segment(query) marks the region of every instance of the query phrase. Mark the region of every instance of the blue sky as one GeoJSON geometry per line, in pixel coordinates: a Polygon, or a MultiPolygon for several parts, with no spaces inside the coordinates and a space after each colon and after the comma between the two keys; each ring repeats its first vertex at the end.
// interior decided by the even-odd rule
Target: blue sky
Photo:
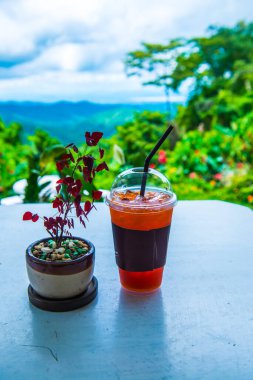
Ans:
{"type": "MultiPolygon", "coordinates": [[[[124,72],[123,60],[127,52],[138,48],[141,41],[165,43],[169,38],[184,36],[195,36],[203,34],[210,24],[231,25],[242,19],[249,21],[253,20],[253,0],[247,0],[145,0],[49,0],[0,0],[0,100],[29,100],[50,102],[64,99],[73,101],[86,100],[101,102],[130,102],[159,101],[163,100],[162,90],[150,87],[142,87],[139,78],[127,78],[124,72]]],[[[183,100],[185,93],[173,94],[173,100],[183,100]]]]}

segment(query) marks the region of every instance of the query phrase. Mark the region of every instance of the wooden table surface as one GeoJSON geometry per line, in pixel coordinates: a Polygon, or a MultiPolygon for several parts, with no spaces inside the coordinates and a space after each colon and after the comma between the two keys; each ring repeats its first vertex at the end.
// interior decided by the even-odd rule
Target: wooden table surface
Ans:
{"type": "Polygon", "coordinates": [[[77,227],[75,234],[92,240],[96,247],[96,261],[95,274],[99,282],[99,294],[94,302],[82,309],[64,313],[43,312],[29,304],[27,296],[28,279],[26,273],[24,252],[29,243],[45,236],[41,225],[21,221],[22,213],[27,210],[35,211],[43,215],[49,212],[50,205],[0,206],[0,286],[2,297],[0,312],[0,380],[90,379],[153,380],[159,379],[228,380],[253,379],[253,212],[245,207],[217,201],[179,202],[174,212],[167,261],[162,288],[153,294],[141,295],[126,292],[120,287],[117,268],[115,264],[109,212],[106,205],[98,204],[98,211],[93,213],[87,230],[77,227]]]}

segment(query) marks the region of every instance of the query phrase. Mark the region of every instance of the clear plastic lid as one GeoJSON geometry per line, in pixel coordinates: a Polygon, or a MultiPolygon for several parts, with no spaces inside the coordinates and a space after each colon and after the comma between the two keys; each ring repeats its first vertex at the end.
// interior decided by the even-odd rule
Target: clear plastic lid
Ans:
{"type": "Polygon", "coordinates": [[[173,192],[171,184],[167,178],[163,174],[156,170],[149,168],[148,173],[143,173],[143,167],[135,168],[129,169],[119,174],[115,179],[112,185],[110,193],[106,199],[106,203],[113,207],[121,206],[119,207],[144,208],[155,208],[174,207],[177,201],[176,194],[173,192]],[[142,181],[144,175],[146,175],[146,185],[144,197],[140,197],[140,192],[142,181]]]}

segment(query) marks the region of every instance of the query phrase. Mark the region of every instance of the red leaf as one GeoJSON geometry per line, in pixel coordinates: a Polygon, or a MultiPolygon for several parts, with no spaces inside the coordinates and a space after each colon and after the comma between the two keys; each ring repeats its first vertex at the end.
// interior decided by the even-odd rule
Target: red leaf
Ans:
{"type": "Polygon", "coordinates": [[[57,169],[59,172],[63,170],[65,166],[63,162],[62,161],[58,161],[57,163],[56,161],[56,165],[57,169]]]}
{"type": "Polygon", "coordinates": [[[83,156],[83,162],[86,167],[87,165],[88,170],[91,171],[93,167],[94,161],[94,157],[90,156],[86,155],[88,156],[83,156]]]}
{"type": "Polygon", "coordinates": [[[55,183],[59,184],[63,183],[63,179],[60,179],[55,183]]]}
{"type": "Polygon", "coordinates": [[[26,211],[23,215],[23,221],[32,220],[33,214],[32,213],[27,211],[27,213],[26,211]]]}
{"type": "Polygon", "coordinates": [[[69,144],[64,148],[69,148],[73,146],[75,144],[71,143],[69,144]]]}
{"type": "Polygon", "coordinates": [[[54,199],[53,204],[53,208],[57,208],[61,206],[62,206],[63,202],[62,203],[62,199],[61,199],[57,197],[57,198],[54,199]]]}
{"type": "Polygon", "coordinates": [[[71,157],[71,154],[70,153],[66,153],[62,155],[61,158],[62,161],[65,161],[71,157]]]}
{"type": "Polygon", "coordinates": [[[90,170],[86,167],[84,167],[83,170],[83,177],[85,182],[89,182],[91,183],[92,181],[91,174],[90,170]]]}
{"type": "Polygon", "coordinates": [[[104,162],[100,164],[99,164],[96,169],[97,172],[99,172],[103,170],[105,170],[109,171],[109,169],[106,163],[104,162]]]}
{"type": "Polygon", "coordinates": [[[82,183],[80,179],[77,179],[76,182],[77,191],[80,192],[80,191],[82,187],[82,183]]]}
{"type": "Polygon", "coordinates": [[[57,194],[58,194],[61,188],[61,185],[60,184],[57,186],[56,187],[57,194]]]}
{"type": "Polygon", "coordinates": [[[74,182],[74,178],[70,176],[67,176],[69,177],[65,177],[63,180],[63,183],[66,184],[70,184],[74,182]]]}
{"type": "Polygon", "coordinates": [[[36,214],[35,213],[32,217],[32,221],[35,222],[37,222],[39,218],[40,217],[36,214]]]}
{"type": "Polygon", "coordinates": [[[75,198],[74,202],[74,206],[77,208],[81,207],[80,206],[81,198],[80,194],[75,198]]]}
{"type": "Polygon", "coordinates": [[[103,158],[104,154],[104,150],[100,148],[99,150],[100,158],[101,160],[103,158]]]}
{"type": "Polygon", "coordinates": [[[83,211],[81,207],[80,206],[76,208],[76,216],[79,217],[83,214],[83,211]]]}
{"type": "Polygon", "coordinates": [[[85,223],[80,215],[79,219],[80,223],[85,227],[86,227],[85,224],[85,223]]]}
{"type": "Polygon", "coordinates": [[[103,134],[102,132],[93,132],[91,135],[90,132],[86,132],[85,135],[86,140],[86,144],[89,146],[96,146],[101,138],[102,138],[103,134]]]}
{"type": "Polygon", "coordinates": [[[75,160],[73,156],[71,152],[70,155],[70,159],[74,164],[75,160]]]}
{"type": "Polygon", "coordinates": [[[92,207],[91,202],[90,201],[86,201],[84,207],[84,211],[88,213],[91,209],[92,207]]]}
{"type": "Polygon", "coordinates": [[[73,184],[69,184],[67,188],[68,195],[69,194],[70,194],[75,197],[76,197],[80,194],[82,186],[82,183],[80,179],[77,179],[73,184]]]}
{"type": "Polygon", "coordinates": [[[92,194],[92,196],[94,200],[98,200],[101,199],[102,195],[102,191],[93,191],[92,194]]]}
{"type": "Polygon", "coordinates": [[[79,151],[77,147],[75,146],[77,145],[73,145],[72,150],[73,148],[74,152],[78,153],[79,151]]]}

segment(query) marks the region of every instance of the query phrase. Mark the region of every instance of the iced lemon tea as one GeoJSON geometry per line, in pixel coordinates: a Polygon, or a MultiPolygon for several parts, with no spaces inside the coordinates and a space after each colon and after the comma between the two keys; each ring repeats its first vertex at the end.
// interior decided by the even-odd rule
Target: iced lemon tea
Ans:
{"type": "Polygon", "coordinates": [[[122,286],[132,291],[145,292],[151,291],[160,287],[162,280],[163,270],[166,260],[168,242],[170,230],[173,208],[176,202],[176,198],[175,194],[165,189],[147,189],[144,197],[140,197],[140,190],[133,188],[129,189],[115,189],[111,191],[109,203],[112,224],[116,262],[119,268],[120,279],[122,286]]]}

